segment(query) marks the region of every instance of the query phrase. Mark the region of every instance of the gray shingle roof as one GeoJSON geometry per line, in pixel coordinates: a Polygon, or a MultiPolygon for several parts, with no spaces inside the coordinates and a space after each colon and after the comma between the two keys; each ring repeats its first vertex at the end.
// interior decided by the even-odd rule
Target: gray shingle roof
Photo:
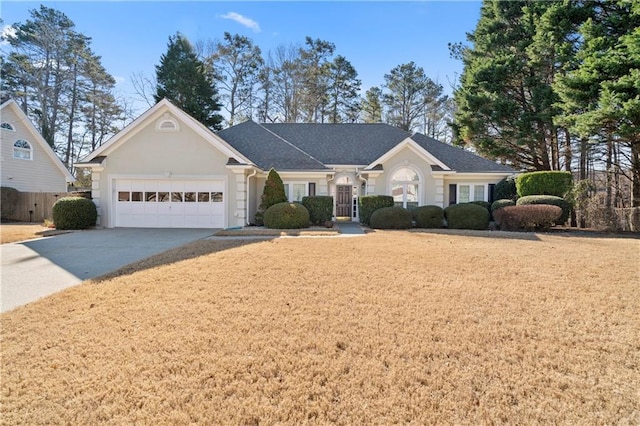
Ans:
{"type": "Polygon", "coordinates": [[[490,172],[513,173],[516,171],[509,167],[486,159],[464,149],[459,147],[443,143],[435,139],[431,138],[419,133],[412,134],[412,139],[427,151],[449,167],[452,170],[459,172],[490,172]]]}
{"type": "Polygon", "coordinates": [[[252,121],[248,121],[218,132],[219,136],[263,170],[274,168],[279,171],[286,170],[315,170],[326,169],[326,166],[287,141],[267,130],[263,126],[252,121]]]}
{"type": "Polygon", "coordinates": [[[327,165],[369,165],[404,140],[409,137],[451,169],[458,172],[515,172],[510,168],[483,158],[461,148],[446,144],[418,133],[412,134],[395,127],[385,124],[313,124],[293,123],[259,124],[249,121],[218,132],[218,135],[264,170],[274,167],[278,170],[312,170],[325,169],[327,165]]]}

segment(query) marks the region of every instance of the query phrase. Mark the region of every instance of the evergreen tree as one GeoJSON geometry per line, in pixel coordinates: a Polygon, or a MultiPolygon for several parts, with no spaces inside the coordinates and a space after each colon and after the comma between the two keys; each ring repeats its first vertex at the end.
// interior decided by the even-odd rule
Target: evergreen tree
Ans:
{"type": "Polygon", "coordinates": [[[192,46],[186,38],[179,33],[169,38],[168,48],[166,53],[161,56],[160,64],[156,66],[156,74],[157,84],[155,98],[156,103],[165,98],[171,101],[177,106],[212,130],[220,130],[223,117],[218,113],[220,107],[215,86],[212,80],[207,74],[203,62],[198,59],[192,46]]]}
{"type": "Polygon", "coordinates": [[[560,53],[553,45],[565,47],[562,43],[574,29],[569,15],[555,23],[555,27],[542,25],[545,16],[563,17],[561,6],[569,7],[569,3],[527,1],[523,2],[503,2],[496,0],[485,0],[481,9],[481,15],[476,28],[468,37],[472,47],[458,47],[453,51],[463,60],[464,68],[460,87],[454,92],[457,108],[454,127],[458,143],[472,145],[480,152],[489,157],[511,162],[514,166],[537,170],[559,169],[558,150],[558,129],[554,122],[554,117],[558,111],[557,107],[558,97],[552,86],[562,60],[560,53]]]}
{"type": "MultiPolygon", "coordinates": [[[[431,79],[426,76],[422,67],[418,67],[413,61],[409,63],[400,65],[391,70],[390,74],[385,74],[384,78],[387,91],[384,95],[383,100],[388,109],[388,116],[387,120],[389,123],[407,131],[413,130],[419,124],[419,120],[425,111],[426,99],[432,96],[436,84],[431,79]]],[[[442,88],[440,85],[440,93],[442,88]]]]}
{"type": "Polygon", "coordinates": [[[283,182],[276,170],[271,168],[268,174],[262,196],[261,197],[261,203],[255,216],[256,225],[262,225],[264,213],[268,208],[275,204],[288,201],[285,192],[283,182]]]}
{"type": "Polygon", "coordinates": [[[381,123],[383,113],[382,98],[383,96],[382,89],[378,87],[372,87],[365,93],[365,97],[361,104],[361,108],[363,115],[363,121],[366,123],[381,123]]]}
{"type": "Polygon", "coordinates": [[[328,120],[330,123],[351,122],[355,122],[359,111],[359,98],[358,93],[360,89],[361,82],[357,77],[357,73],[355,69],[352,65],[344,56],[339,55],[330,63],[328,74],[328,120]]]}
{"type": "Polygon", "coordinates": [[[101,66],[100,57],[91,51],[91,38],[77,32],[74,23],[62,12],[44,6],[30,11],[30,18],[26,22],[13,24],[14,34],[7,30],[5,41],[10,45],[9,54],[2,60],[2,94],[14,98],[31,119],[45,139],[57,152],[68,167],[97,145],[86,143],[87,132],[93,132],[96,123],[95,116],[87,115],[86,110],[100,111],[102,125],[100,138],[104,139],[117,131],[116,123],[122,116],[122,108],[113,95],[116,80],[101,66]],[[103,82],[96,85],[97,79],[103,82]]]}

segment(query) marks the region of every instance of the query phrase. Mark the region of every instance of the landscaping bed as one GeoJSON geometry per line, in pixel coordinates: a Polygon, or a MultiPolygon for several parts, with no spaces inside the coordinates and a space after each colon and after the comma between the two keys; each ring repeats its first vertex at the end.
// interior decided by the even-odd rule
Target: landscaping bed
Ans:
{"type": "Polygon", "coordinates": [[[300,229],[272,229],[256,226],[252,226],[235,229],[226,229],[218,231],[213,236],[227,236],[231,237],[238,236],[271,236],[275,237],[284,236],[333,236],[341,234],[339,226],[335,225],[331,228],[321,227],[312,227],[300,229]]]}

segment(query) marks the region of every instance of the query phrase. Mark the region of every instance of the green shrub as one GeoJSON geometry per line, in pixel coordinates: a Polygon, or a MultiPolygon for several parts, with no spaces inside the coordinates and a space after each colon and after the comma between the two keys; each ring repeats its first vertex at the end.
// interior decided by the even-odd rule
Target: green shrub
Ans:
{"type": "Polygon", "coordinates": [[[494,191],[494,199],[510,199],[515,201],[517,198],[517,191],[516,187],[515,176],[510,176],[503,179],[496,184],[494,191]]]}
{"type": "Polygon", "coordinates": [[[396,206],[384,207],[373,212],[370,218],[370,226],[375,229],[410,229],[412,226],[412,213],[408,210],[402,207],[396,206]]]}
{"type": "Polygon", "coordinates": [[[68,229],[72,230],[79,229],[84,229],[95,226],[97,218],[97,210],[95,204],[89,199],[82,197],[63,197],[54,204],[52,209],[53,221],[56,229],[68,229]]]}
{"type": "Polygon", "coordinates": [[[517,193],[519,197],[534,195],[550,195],[559,197],[563,197],[568,194],[571,190],[573,179],[571,172],[557,171],[537,171],[535,172],[523,173],[516,178],[516,183],[517,193]]]}
{"type": "Polygon", "coordinates": [[[275,229],[298,229],[308,227],[310,218],[309,211],[302,204],[293,202],[284,202],[273,205],[264,212],[264,223],[265,227],[275,229]]]}
{"type": "Polygon", "coordinates": [[[568,219],[570,215],[572,208],[571,204],[561,197],[548,195],[531,195],[522,197],[517,200],[516,205],[544,204],[559,206],[562,210],[562,214],[556,222],[557,225],[561,225],[565,223],[568,219]]]}
{"type": "Polygon", "coordinates": [[[19,191],[14,188],[10,187],[1,187],[0,190],[1,194],[0,209],[0,215],[2,219],[10,219],[14,212],[18,201],[19,191]]]}
{"type": "Polygon", "coordinates": [[[284,189],[284,185],[279,175],[276,170],[272,168],[270,170],[266,180],[265,185],[261,199],[261,203],[255,216],[255,221],[257,225],[264,225],[264,214],[268,208],[276,204],[288,201],[284,189]]]}
{"type": "Polygon", "coordinates": [[[382,195],[369,195],[365,196],[358,197],[359,215],[360,223],[365,225],[369,225],[371,216],[375,211],[381,208],[394,206],[394,201],[392,196],[382,195]]]}
{"type": "Polygon", "coordinates": [[[522,230],[527,231],[546,230],[552,227],[562,214],[562,209],[554,205],[537,205],[532,204],[526,205],[507,206],[494,212],[494,216],[497,224],[501,230],[513,231],[522,230]]]}
{"type": "Polygon", "coordinates": [[[413,219],[417,228],[440,228],[443,226],[444,216],[444,210],[440,206],[430,205],[428,206],[421,206],[416,208],[412,210],[413,219]]]}
{"type": "Polygon", "coordinates": [[[332,220],[333,211],[333,197],[329,196],[307,196],[302,198],[302,203],[307,209],[309,213],[311,223],[315,225],[320,225],[332,220]]]}
{"type": "Polygon", "coordinates": [[[449,228],[454,229],[463,229],[482,230],[487,229],[490,221],[490,216],[487,209],[478,205],[469,203],[451,205],[444,209],[446,219],[449,228]]]}
{"type": "Polygon", "coordinates": [[[508,206],[515,206],[516,202],[511,199],[498,199],[491,204],[491,211],[494,212],[499,209],[508,206]]]}

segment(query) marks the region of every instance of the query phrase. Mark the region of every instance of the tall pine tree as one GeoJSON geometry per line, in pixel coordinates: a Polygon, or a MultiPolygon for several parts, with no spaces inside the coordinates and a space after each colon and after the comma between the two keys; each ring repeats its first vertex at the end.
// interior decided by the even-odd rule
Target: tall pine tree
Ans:
{"type": "Polygon", "coordinates": [[[156,103],[165,98],[171,101],[177,106],[212,130],[221,130],[223,118],[218,112],[220,108],[216,89],[212,80],[207,74],[204,64],[198,58],[190,42],[178,32],[176,35],[169,38],[168,48],[166,53],[161,56],[160,64],[156,66],[156,76],[157,84],[155,98],[156,103]]]}

